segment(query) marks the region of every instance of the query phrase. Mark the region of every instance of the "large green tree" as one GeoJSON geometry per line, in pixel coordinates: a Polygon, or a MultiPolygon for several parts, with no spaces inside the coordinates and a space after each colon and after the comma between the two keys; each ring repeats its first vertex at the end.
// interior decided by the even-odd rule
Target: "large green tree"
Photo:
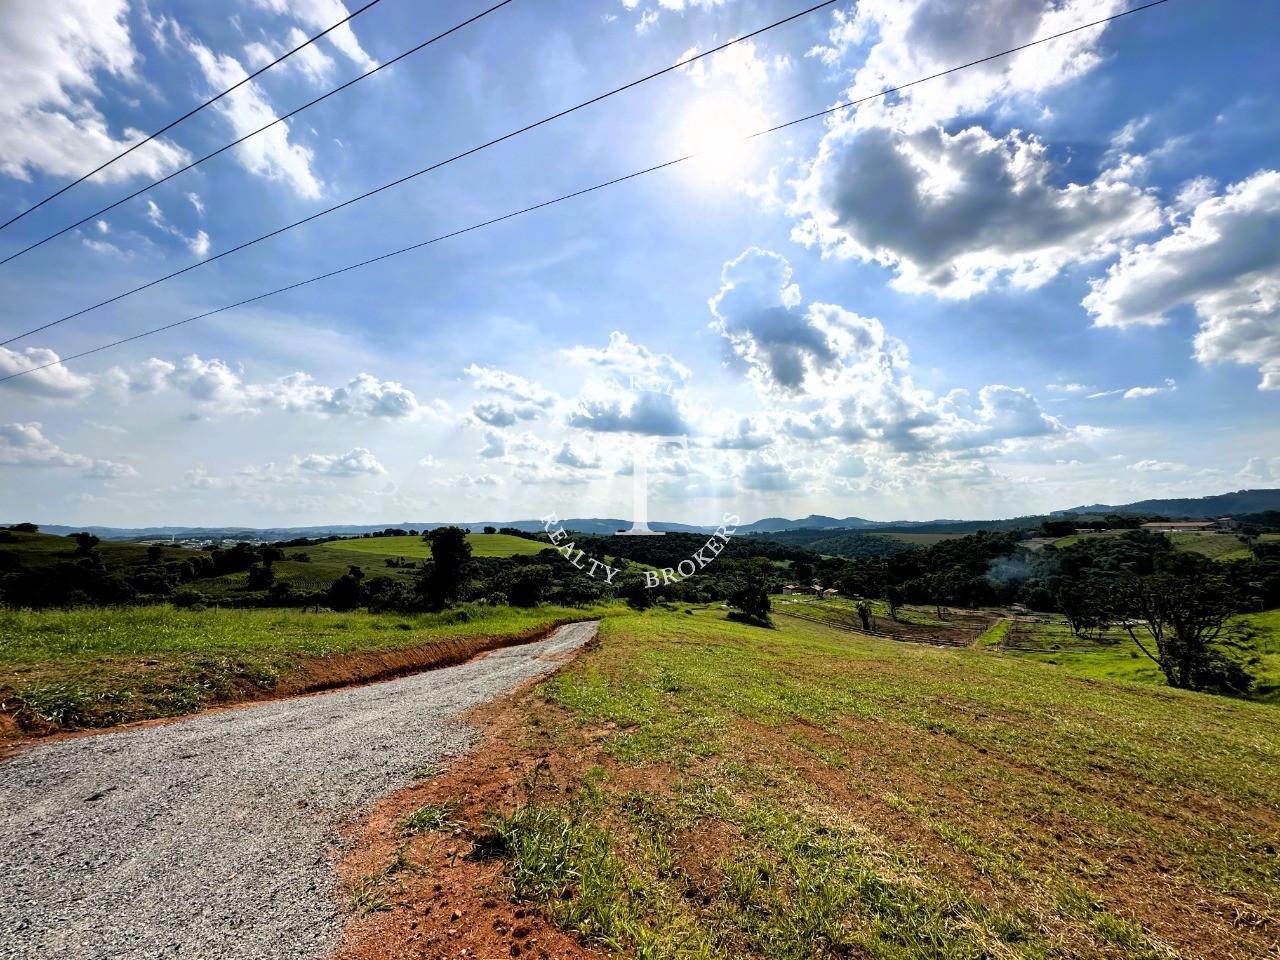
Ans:
{"type": "Polygon", "coordinates": [[[430,544],[432,559],[423,563],[418,582],[418,592],[425,606],[432,610],[440,610],[457,600],[462,587],[468,576],[472,553],[472,548],[465,531],[455,526],[446,526],[430,531],[422,538],[430,544]]]}
{"type": "Polygon", "coordinates": [[[1147,576],[1124,575],[1116,581],[1113,596],[1116,609],[1124,618],[1125,628],[1139,649],[1159,666],[1170,686],[1183,689],[1223,693],[1247,693],[1253,681],[1245,665],[1232,655],[1233,642],[1228,633],[1229,621],[1241,608],[1241,597],[1235,585],[1214,568],[1213,563],[1190,554],[1177,554],[1157,565],[1157,572],[1147,576]]]}

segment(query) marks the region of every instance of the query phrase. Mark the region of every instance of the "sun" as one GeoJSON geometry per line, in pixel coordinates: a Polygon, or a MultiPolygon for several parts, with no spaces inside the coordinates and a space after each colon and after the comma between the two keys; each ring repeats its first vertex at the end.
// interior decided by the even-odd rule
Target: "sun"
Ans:
{"type": "Polygon", "coordinates": [[[757,113],[733,98],[716,97],[701,100],[690,107],[684,120],[684,142],[687,152],[695,155],[692,162],[705,179],[722,182],[733,181],[745,173],[750,146],[749,137],[761,129],[764,123],[757,113]]]}

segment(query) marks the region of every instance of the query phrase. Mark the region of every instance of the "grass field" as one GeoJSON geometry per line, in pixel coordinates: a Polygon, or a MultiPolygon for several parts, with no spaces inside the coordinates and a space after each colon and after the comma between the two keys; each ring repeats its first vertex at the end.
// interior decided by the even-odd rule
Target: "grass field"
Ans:
{"type": "MultiPolygon", "coordinates": [[[[1123,630],[1115,628],[1104,631],[1098,642],[1073,636],[1067,624],[1055,618],[1052,623],[1019,623],[1003,638],[1007,645],[1042,648],[1043,653],[1003,652],[1010,657],[1020,657],[1063,668],[1084,677],[1152,685],[1164,685],[1164,680],[1157,666],[1142,653],[1123,630]]],[[[1236,619],[1236,625],[1245,630],[1243,655],[1257,659],[1250,669],[1257,679],[1251,698],[1263,702],[1280,705],[1280,609],[1244,615],[1236,619]]]]}
{"type": "Polygon", "coordinates": [[[98,726],[192,712],[208,704],[238,699],[255,687],[265,691],[291,681],[300,664],[321,657],[386,653],[466,638],[516,635],[559,621],[585,618],[590,611],[548,606],[532,609],[470,605],[437,614],[310,613],[294,609],[252,610],[181,610],[166,606],[38,611],[0,610],[0,700],[9,714],[22,708],[59,727],[98,726]]]}
{"type": "MultiPolygon", "coordinates": [[[[407,559],[420,559],[431,558],[430,544],[417,537],[379,537],[339,540],[331,542],[325,546],[330,549],[376,556],[380,560],[385,557],[403,557],[407,559]]],[[[549,548],[549,544],[503,534],[471,533],[467,538],[472,547],[473,555],[479,557],[509,557],[517,555],[532,555],[549,548]]]]}
{"type": "MultiPolygon", "coordinates": [[[[479,856],[502,857],[511,893],[599,944],[638,957],[920,958],[1259,958],[1275,947],[1280,891],[1280,752],[1275,707],[1087,677],[1029,658],[897,644],[781,617],[773,630],[728,623],[718,609],[694,609],[606,619],[601,643],[540,687],[525,708],[524,734],[507,745],[513,762],[542,756],[514,802],[486,813],[469,795],[453,798],[479,856]]],[[[413,845],[397,853],[412,863],[413,845]]]]}

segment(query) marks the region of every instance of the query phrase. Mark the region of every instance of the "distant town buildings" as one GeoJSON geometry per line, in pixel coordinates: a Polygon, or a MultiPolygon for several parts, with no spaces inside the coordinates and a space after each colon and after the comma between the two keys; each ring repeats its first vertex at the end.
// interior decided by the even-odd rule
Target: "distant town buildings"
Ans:
{"type": "Polygon", "coordinates": [[[1236,523],[1232,518],[1226,517],[1210,521],[1193,521],[1153,522],[1142,524],[1141,529],[1157,533],[1216,533],[1229,532],[1235,529],[1236,523]]]}

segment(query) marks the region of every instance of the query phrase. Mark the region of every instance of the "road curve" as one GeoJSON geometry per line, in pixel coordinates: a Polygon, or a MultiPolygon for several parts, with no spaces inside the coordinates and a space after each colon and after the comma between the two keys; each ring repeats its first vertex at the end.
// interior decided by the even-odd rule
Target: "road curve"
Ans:
{"type": "Polygon", "coordinates": [[[410,783],[414,772],[468,748],[475,733],[456,719],[462,712],[543,674],[595,635],[597,622],[565,625],[544,641],[495,651],[475,662],[372,685],[199,716],[185,721],[35,746],[0,766],[0,958],[74,958],[78,960],[153,958],[324,958],[336,942],[343,907],[331,868],[341,846],[337,828],[381,797],[410,783]]]}

